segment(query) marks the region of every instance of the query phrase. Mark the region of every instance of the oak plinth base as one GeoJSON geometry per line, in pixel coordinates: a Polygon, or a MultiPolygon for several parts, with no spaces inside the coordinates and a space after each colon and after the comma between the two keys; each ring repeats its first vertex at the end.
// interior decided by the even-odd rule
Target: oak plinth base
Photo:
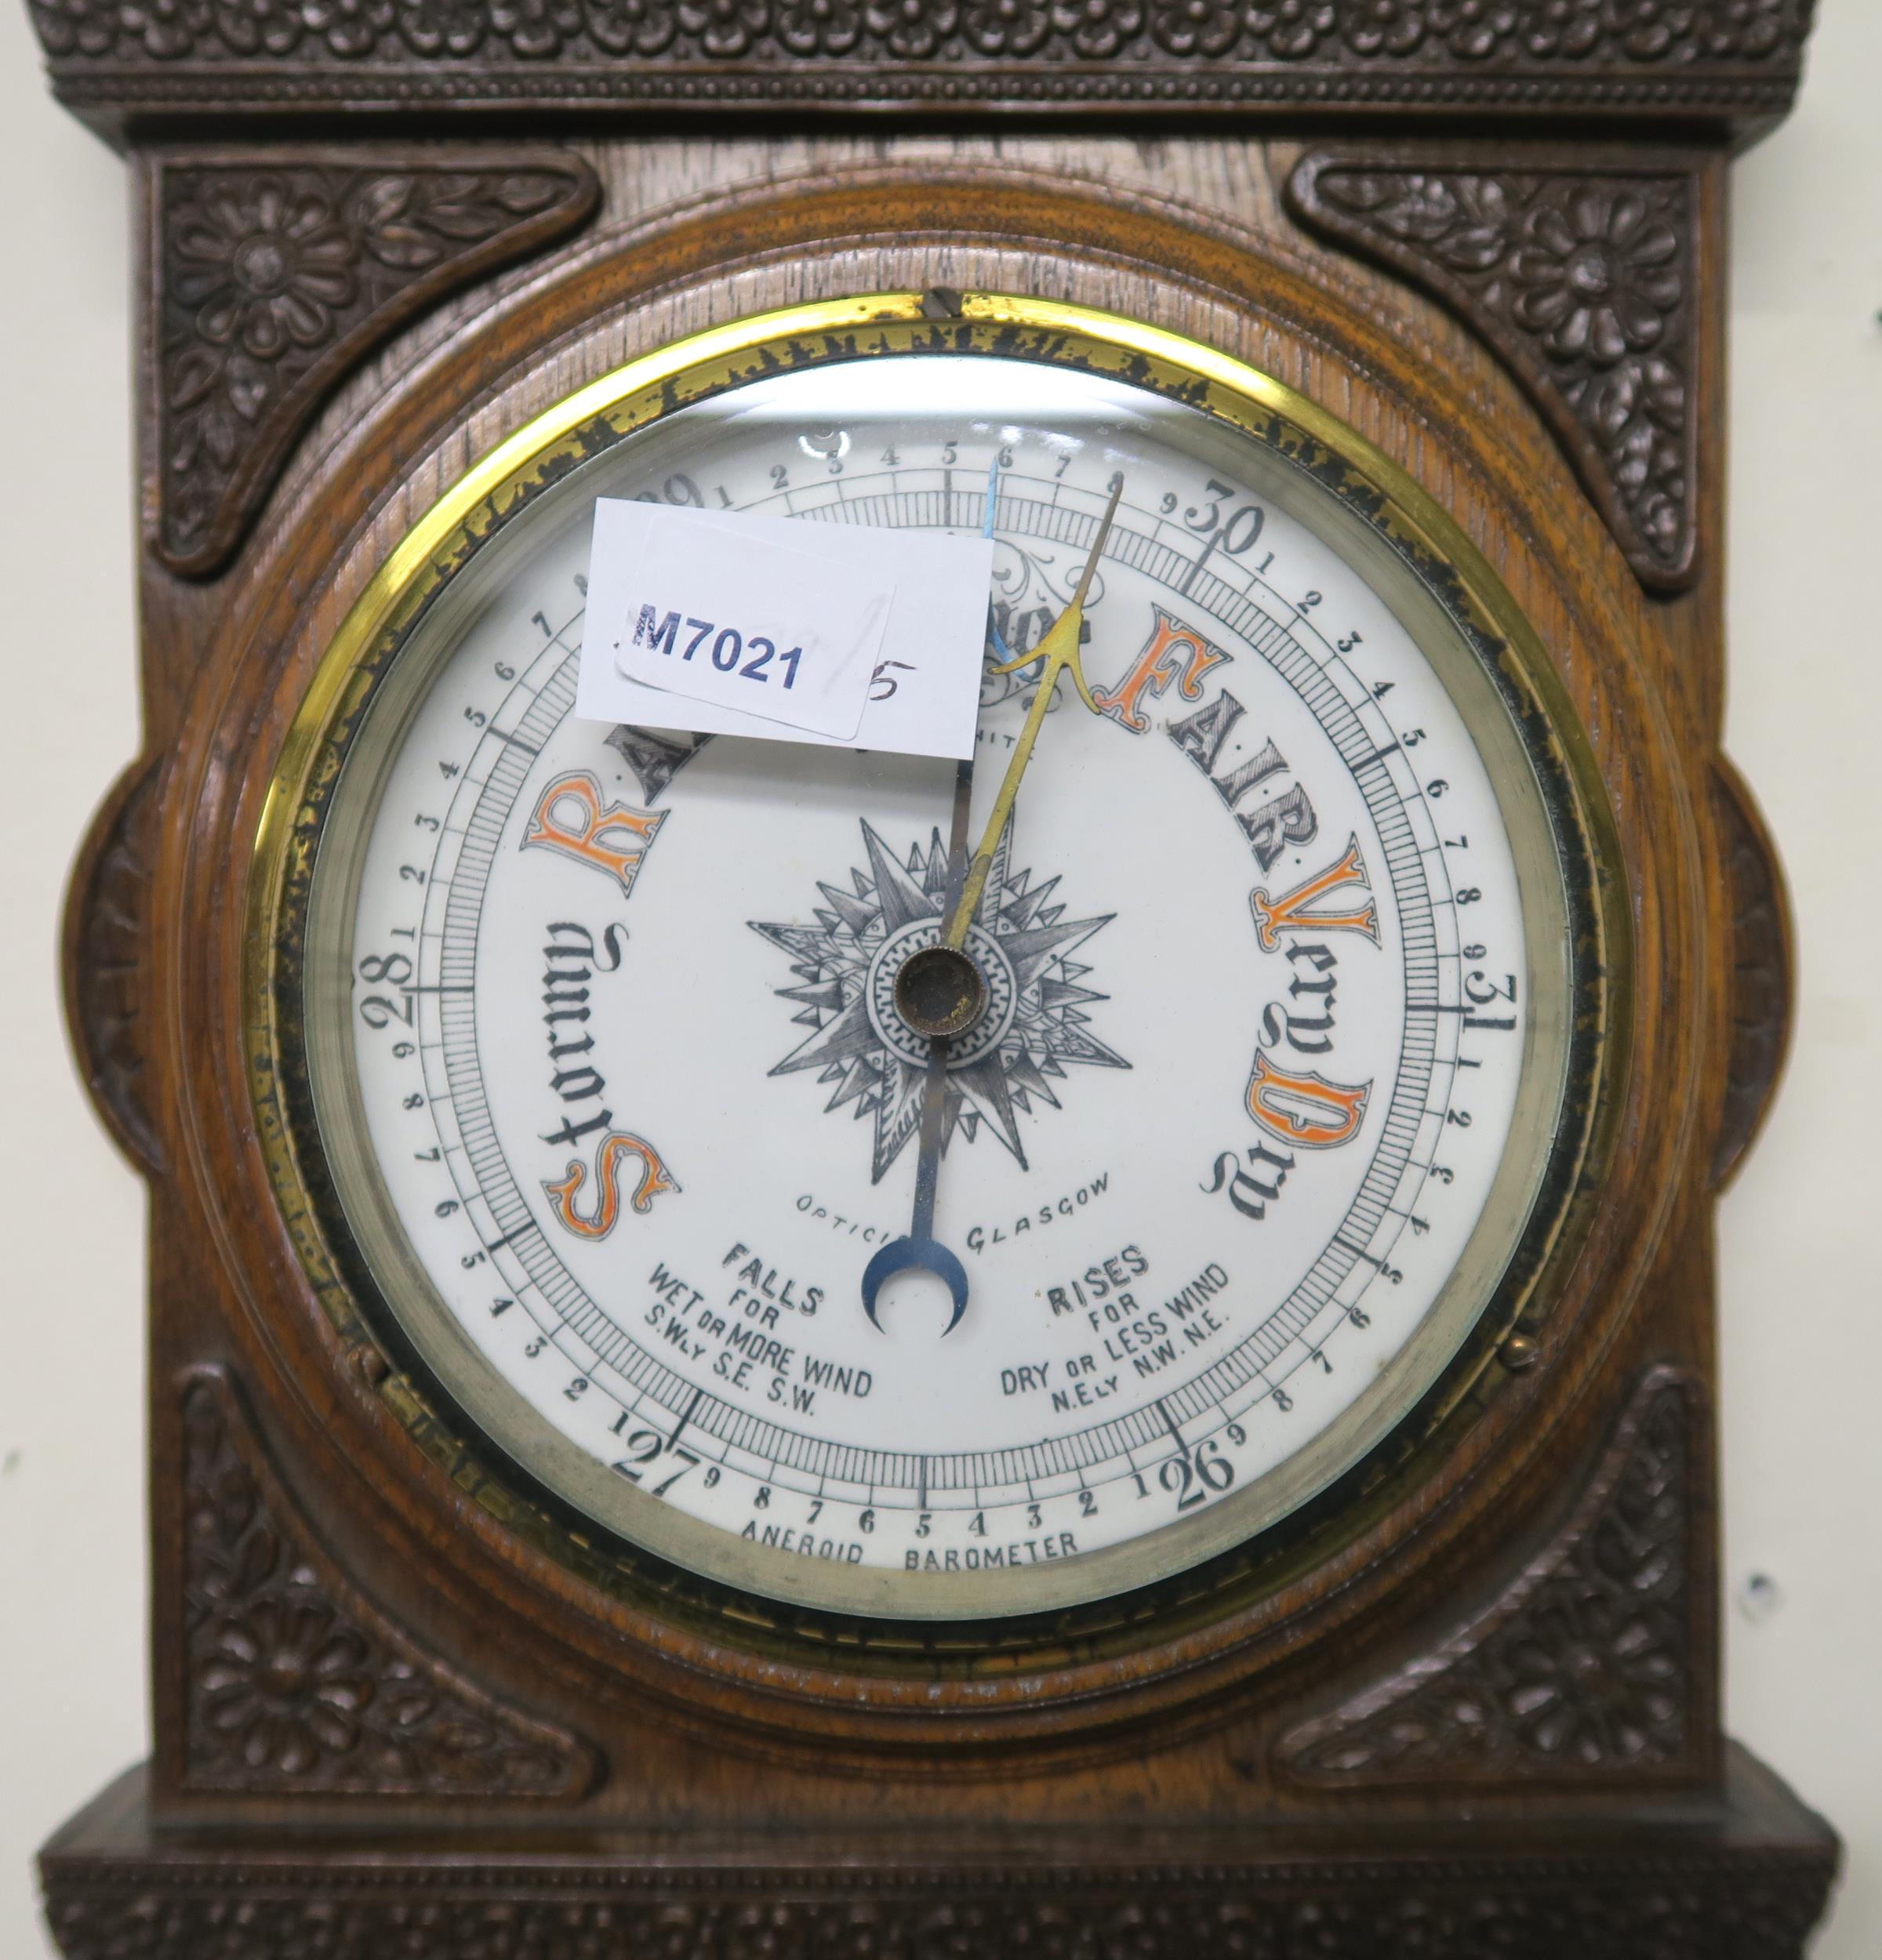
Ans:
{"type": "Polygon", "coordinates": [[[556,1827],[439,1833],[158,1831],[151,1827],[143,1769],[129,1772],[59,1831],[41,1855],[49,1921],[67,1960],[1779,1960],[1800,1955],[1834,1875],[1837,1844],[1829,1827],[1753,1758],[1733,1750],[1724,1792],[1513,1818],[1397,1820],[1361,1813],[1310,1823],[972,1835],[898,1833],[838,1842],[779,1834],[624,1835],[556,1827]]]}

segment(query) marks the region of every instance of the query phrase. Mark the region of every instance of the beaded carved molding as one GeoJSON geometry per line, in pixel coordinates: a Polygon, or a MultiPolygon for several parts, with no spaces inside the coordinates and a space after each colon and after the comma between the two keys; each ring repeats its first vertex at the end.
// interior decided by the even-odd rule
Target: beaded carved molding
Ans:
{"type": "Polygon", "coordinates": [[[836,1887],[770,1871],[730,1875],[716,1896],[670,1877],[652,1896],[631,1872],[605,1885],[557,1884],[539,1868],[496,1864],[481,1884],[456,1874],[427,1881],[394,1868],[374,1883],[346,1875],[222,1868],[205,1883],[186,1867],[136,1874],[144,1883],[125,1885],[112,1867],[48,1859],[49,1921],[67,1960],[422,1960],[456,1954],[493,1960],[1138,1960],[1174,1952],[1223,1956],[1223,1960],[1789,1960],[1821,1910],[1830,1876],[1826,1860],[1742,1853],[1731,1862],[1702,1849],[1608,1872],[1568,1857],[1537,1869],[1472,1858],[1439,1868],[1382,1861],[1358,1871],[1334,1862],[1295,1871],[1164,1869],[1119,1882],[1114,1871],[1037,1875],[918,1872],[884,1895],[863,1878],[836,1887]]]}
{"type": "Polygon", "coordinates": [[[1783,114],[1794,94],[1815,0],[31,0],[60,99],[96,119],[349,109],[416,111],[445,103],[493,110],[639,104],[718,111],[760,103],[866,107],[922,103],[957,110],[1292,107],[1357,113],[1470,111],[1693,120],[1748,129],[1783,114]]]}

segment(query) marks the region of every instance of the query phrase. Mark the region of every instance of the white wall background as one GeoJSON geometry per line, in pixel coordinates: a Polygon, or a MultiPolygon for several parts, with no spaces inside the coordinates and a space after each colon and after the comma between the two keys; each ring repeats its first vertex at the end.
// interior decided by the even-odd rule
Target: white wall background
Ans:
{"type": "Polygon", "coordinates": [[[1877,1214],[1882,1135],[1869,1112],[1882,1103],[1882,776],[1862,731],[1882,710],[1882,624],[1873,591],[1882,561],[1882,8],[1873,0],[1825,0],[1795,115],[1737,169],[1732,235],[1728,746],[1764,805],[1790,878],[1800,947],[1795,1046],[1770,1123],[1723,1205],[1719,1227],[1729,1726],[1837,1825],[1846,1839],[1845,1870],[1819,1960],[1869,1960],[1882,1948],[1882,1427],[1873,1398],[1882,1381],[1882,1273],[1868,1243],[1877,1214]],[[1746,1582],[1760,1573],[1775,1582],[1775,1607],[1747,1612],[1746,1582]]]}
{"type": "MultiPolygon", "coordinates": [[[[1881,880],[1877,874],[1882,652],[1882,9],[1871,0],[1824,0],[1806,88],[1793,120],[1738,166],[1734,229],[1730,746],[1765,805],[1793,878],[1801,950],[1797,1043],[1772,1124],[1724,1207],[1721,1229],[1729,1715],[1732,1728],[1836,1822],[1848,1842],[1847,1870],[1818,1960],[1868,1960],[1882,1943],[1882,1295],[1873,1225],[1882,1203],[1881,880]]],[[[63,880],[90,811],[137,743],[133,658],[126,186],[122,163],[50,103],[20,0],[0,0],[0,261],[14,268],[0,318],[0,699],[13,710],[0,728],[0,1953],[45,1955],[30,1860],[49,1831],[147,1748],[141,1451],[141,1187],[109,1147],[74,1080],[60,1018],[55,947],[63,880]]]]}

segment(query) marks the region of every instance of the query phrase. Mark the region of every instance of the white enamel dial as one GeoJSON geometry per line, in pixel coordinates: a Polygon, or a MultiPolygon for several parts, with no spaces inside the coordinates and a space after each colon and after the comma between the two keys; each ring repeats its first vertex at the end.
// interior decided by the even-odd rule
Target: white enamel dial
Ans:
{"type": "MultiPolygon", "coordinates": [[[[1539,786],[1497,685],[1440,604],[1287,460],[1194,409],[1118,382],[1028,361],[904,354],[783,373],[678,412],[615,446],[493,541],[412,635],[361,731],[329,818],[308,922],[310,1062],[321,1134],[347,1220],[393,1316],[456,1403],[536,1480],[597,1523],[708,1577],[815,1606],[932,1619],[1025,1612],[1117,1592],[1205,1559],[1293,1511],[1372,1448],[1437,1377],[1491,1298],[1542,1181],[1564,1091],[1569,974],[1563,884],[1539,786]],[[996,459],[994,627],[1021,653],[1063,607],[1118,474],[1124,487],[1088,601],[1084,666],[1103,713],[1060,688],[968,942],[990,993],[983,1018],[951,1044],[933,1227],[968,1276],[962,1317],[926,1275],[892,1282],[873,1325],[859,1292],[870,1256],[910,1226],[928,1048],[894,1004],[900,961],[939,936],[957,787],[954,765],[889,755],[610,728],[572,716],[592,499],[638,495],[842,524],[981,529],[996,459]]],[[[1026,673],[986,680],[966,834],[976,840],[1033,692],[1026,673]]]]}

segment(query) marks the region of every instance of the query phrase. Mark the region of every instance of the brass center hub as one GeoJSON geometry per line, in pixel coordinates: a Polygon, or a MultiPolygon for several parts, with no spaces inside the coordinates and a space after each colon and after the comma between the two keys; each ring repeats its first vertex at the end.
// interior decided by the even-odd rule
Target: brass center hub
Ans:
{"type": "Polygon", "coordinates": [[[912,1031],[928,1039],[951,1038],[968,1031],[986,1011],[989,989],[977,964],[965,952],[943,946],[931,946],[916,949],[901,964],[894,982],[894,1000],[899,1014],[912,1031]]]}

